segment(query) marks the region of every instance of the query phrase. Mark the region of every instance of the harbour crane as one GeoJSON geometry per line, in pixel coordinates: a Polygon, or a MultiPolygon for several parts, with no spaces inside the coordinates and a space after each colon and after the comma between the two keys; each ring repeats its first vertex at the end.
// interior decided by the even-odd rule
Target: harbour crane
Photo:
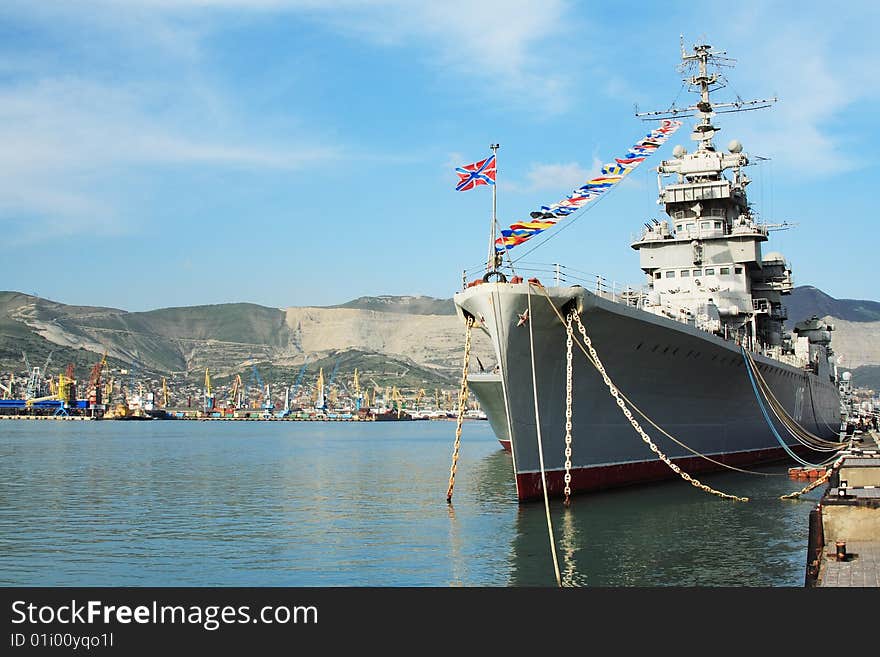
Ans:
{"type": "Polygon", "coordinates": [[[336,396],[336,392],[333,388],[334,383],[341,357],[339,357],[335,362],[329,378],[327,383],[328,395],[331,399],[331,403],[335,403],[336,396]]]}
{"type": "Polygon", "coordinates": [[[316,387],[315,409],[320,410],[326,409],[326,402],[324,394],[324,381],[323,368],[320,368],[319,375],[316,387]]]}
{"type": "Polygon", "coordinates": [[[58,384],[54,391],[56,397],[63,402],[67,402],[69,398],[74,381],[71,376],[69,379],[67,373],[60,373],[58,379],[58,384]]]}
{"type": "Polygon", "coordinates": [[[257,399],[254,403],[254,408],[258,407],[263,400],[264,394],[264,383],[257,369],[255,364],[252,364],[252,375],[247,396],[250,397],[250,388],[253,387],[257,389],[257,399]]]}
{"type": "Polygon", "coordinates": [[[243,386],[240,374],[236,374],[229,397],[227,404],[228,407],[234,409],[238,409],[242,407],[242,390],[243,386]]]}
{"type": "Polygon", "coordinates": [[[113,376],[111,375],[106,384],[104,392],[105,402],[109,407],[113,402],[113,394],[115,382],[113,376]]]}
{"type": "Polygon", "coordinates": [[[391,393],[392,397],[392,402],[396,408],[398,418],[400,418],[403,411],[404,400],[400,392],[396,386],[394,386],[391,393]]]}
{"type": "Polygon", "coordinates": [[[293,386],[293,389],[290,396],[292,404],[296,405],[296,400],[303,378],[307,365],[307,361],[303,363],[297,376],[293,386]]]}
{"type": "Polygon", "coordinates": [[[162,389],[163,397],[162,408],[164,409],[169,406],[169,397],[166,379],[163,375],[162,380],[162,389]]]}
{"type": "Polygon", "coordinates": [[[361,393],[358,375],[358,370],[359,369],[355,368],[353,378],[352,386],[355,403],[355,409],[360,410],[363,403],[363,399],[361,393]]]}
{"type": "Polygon", "coordinates": [[[26,399],[31,399],[40,397],[45,390],[45,380],[51,360],[53,352],[50,350],[42,370],[38,367],[32,368],[27,357],[26,352],[22,351],[22,355],[28,374],[28,379],[26,389],[26,399]]]}
{"type": "Polygon", "coordinates": [[[210,413],[214,407],[214,398],[212,392],[210,376],[208,367],[205,370],[204,397],[203,409],[205,413],[210,413]]]}
{"type": "Polygon", "coordinates": [[[103,369],[106,364],[107,352],[105,351],[100,361],[94,365],[90,374],[89,382],[86,395],[89,401],[89,405],[93,407],[102,404],[102,392],[101,377],[103,369]]]}
{"type": "Polygon", "coordinates": [[[53,351],[50,351],[43,366],[41,373],[42,373],[42,379],[46,379],[49,375],[49,367],[52,359],[53,351]]]}
{"type": "Polygon", "coordinates": [[[337,358],[334,364],[334,366],[328,381],[328,387],[333,384],[336,375],[338,370],[338,368],[341,358],[337,358]]]}
{"type": "Polygon", "coordinates": [[[8,399],[13,397],[12,388],[14,384],[14,374],[8,386],[4,385],[5,384],[0,383],[0,388],[3,392],[3,399],[8,399]]]}

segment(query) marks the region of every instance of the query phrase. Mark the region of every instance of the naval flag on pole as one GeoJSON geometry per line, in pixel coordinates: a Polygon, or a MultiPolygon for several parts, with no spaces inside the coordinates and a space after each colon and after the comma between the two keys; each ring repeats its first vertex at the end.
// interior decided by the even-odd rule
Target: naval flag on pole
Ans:
{"type": "Polygon", "coordinates": [[[495,159],[495,154],[481,161],[471,164],[456,168],[456,173],[459,177],[459,181],[456,187],[456,191],[468,191],[480,185],[495,185],[496,174],[495,159]]]}

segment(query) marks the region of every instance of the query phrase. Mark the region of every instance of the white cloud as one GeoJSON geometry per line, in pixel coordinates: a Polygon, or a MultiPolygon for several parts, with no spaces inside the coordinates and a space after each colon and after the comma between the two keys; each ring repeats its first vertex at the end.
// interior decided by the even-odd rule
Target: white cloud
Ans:
{"type": "Polygon", "coordinates": [[[595,164],[591,170],[586,169],[575,162],[562,164],[536,164],[532,165],[526,175],[528,189],[533,191],[546,190],[561,192],[567,192],[580,186],[597,173],[601,164],[595,164]]]}
{"type": "Polygon", "coordinates": [[[88,0],[72,8],[64,2],[48,2],[38,10],[46,15],[57,13],[72,21],[87,13],[92,23],[119,30],[138,39],[150,38],[163,48],[198,57],[201,34],[209,32],[213,23],[234,14],[276,14],[282,19],[287,16],[325,26],[338,33],[386,47],[414,46],[438,77],[453,76],[459,88],[522,105],[547,113],[562,111],[568,106],[564,75],[573,67],[569,58],[561,64],[559,54],[566,40],[558,38],[563,27],[567,35],[578,30],[575,14],[568,11],[568,0],[447,0],[443,2],[415,2],[405,0],[88,0]],[[82,4],[92,4],[93,11],[84,10],[82,4]]]}
{"type": "Polygon", "coordinates": [[[862,19],[855,21],[839,12],[801,10],[794,12],[761,3],[746,2],[734,10],[725,6],[722,10],[728,30],[714,40],[738,60],[736,68],[725,72],[730,86],[717,94],[719,100],[731,99],[739,92],[744,99],[778,96],[779,100],[771,109],[741,115],[729,114],[718,117],[724,131],[718,145],[725,145],[733,137],[740,138],[748,152],[771,157],[777,164],[776,173],[813,177],[844,172],[864,166],[867,161],[861,151],[861,140],[852,136],[863,132],[868,115],[863,109],[878,101],[877,72],[880,68],[880,46],[874,34],[878,7],[869,4],[848,11],[862,15],[862,19]]]}
{"type": "Polygon", "coordinates": [[[341,157],[341,150],[331,146],[310,146],[290,147],[261,145],[230,137],[210,127],[195,127],[187,122],[151,115],[148,107],[164,89],[111,87],[80,79],[47,79],[0,89],[0,168],[0,222],[19,225],[26,217],[24,236],[40,230],[67,233],[99,227],[103,230],[124,230],[112,191],[101,188],[104,181],[142,166],[183,164],[199,167],[233,167],[253,169],[295,169],[310,163],[331,161],[341,157]]]}

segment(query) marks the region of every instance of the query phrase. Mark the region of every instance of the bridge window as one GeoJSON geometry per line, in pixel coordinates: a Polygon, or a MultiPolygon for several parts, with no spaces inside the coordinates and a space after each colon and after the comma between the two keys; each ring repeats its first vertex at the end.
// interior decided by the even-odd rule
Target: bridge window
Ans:
{"type": "Polygon", "coordinates": [[[694,277],[697,277],[702,275],[701,269],[693,269],[692,272],[694,277]]]}
{"type": "Polygon", "coordinates": [[[701,224],[701,228],[705,230],[707,230],[711,228],[711,222],[702,222],[701,224]]]}
{"type": "Polygon", "coordinates": [[[657,273],[656,271],[654,275],[655,279],[660,279],[661,277],[661,272],[658,271],[657,273]]]}
{"type": "Polygon", "coordinates": [[[714,268],[706,268],[705,273],[706,276],[714,275],[714,268]]]}
{"type": "Polygon", "coordinates": [[[718,221],[715,221],[714,224],[714,228],[717,229],[721,229],[722,227],[722,222],[718,221]]]}
{"type": "Polygon", "coordinates": [[[674,278],[675,276],[675,271],[671,270],[666,272],[666,278],[674,278]]]}
{"type": "Polygon", "coordinates": [[[690,276],[690,272],[687,270],[681,270],[679,273],[682,278],[688,277],[690,276]]]}
{"type": "Polygon", "coordinates": [[[720,269],[720,275],[729,275],[730,273],[730,268],[728,267],[723,267],[721,268],[720,269]]]}
{"type": "Polygon", "coordinates": [[[741,267],[735,267],[735,274],[742,274],[743,272],[743,268],[741,267]]]}

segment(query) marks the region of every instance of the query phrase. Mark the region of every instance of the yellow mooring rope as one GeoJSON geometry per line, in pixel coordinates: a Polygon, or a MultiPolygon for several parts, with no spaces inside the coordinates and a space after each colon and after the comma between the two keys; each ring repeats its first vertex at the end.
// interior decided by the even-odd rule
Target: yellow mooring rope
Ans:
{"type": "Polygon", "coordinates": [[[562,583],[556,550],[556,546],[551,517],[544,462],[539,411],[538,397],[534,351],[534,343],[532,326],[533,322],[533,315],[531,307],[531,283],[529,283],[528,306],[528,319],[532,376],[534,405],[537,441],[546,518],[552,557],[557,585],[561,587],[562,583]]]}
{"type": "Polygon", "coordinates": [[[833,472],[838,469],[843,461],[843,457],[839,457],[831,466],[827,468],[825,474],[799,491],[780,496],[780,500],[791,499],[796,499],[802,495],[814,489],[821,484],[829,480],[833,472]]]}
{"type": "MultiPolygon", "coordinates": [[[[749,498],[725,493],[714,489],[694,478],[684,471],[663,453],[642,428],[631,412],[618,389],[614,384],[605,370],[577,312],[572,311],[572,317],[577,324],[585,345],[589,351],[588,353],[580,341],[576,341],[588,360],[597,370],[602,377],[612,397],[624,415],[649,448],[674,472],[690,484],[704,491],[722,498],[745,502],[749,501],[749,498]]],[[[565,321],[542,286],[543,293],[561,321],[565,326],[565,321]]],[[[633,403],[629,402],[640,414],[645,416],[633,403]]]]}
{"type": "Polygon", "coordinates": [[[468,316],[466,326],[466,332],[462,374],[459,396],[458,413],[453,454],[447,493],[447,503],[451,504],[460,450],[463,420],[468,393],[468,379],[467,381],[471,344],[471,332],[474,321],[473,316],[468,316]]]}

